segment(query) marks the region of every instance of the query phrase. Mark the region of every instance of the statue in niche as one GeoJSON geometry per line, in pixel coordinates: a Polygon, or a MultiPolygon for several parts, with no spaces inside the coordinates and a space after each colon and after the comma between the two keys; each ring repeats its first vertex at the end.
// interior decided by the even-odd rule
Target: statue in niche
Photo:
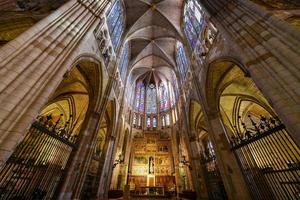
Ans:
{"type": "Polygon", "coordinates": [[[149,157],[149,174],[154,174],[154,159],[151,155],[151,157],[149,157]]]}

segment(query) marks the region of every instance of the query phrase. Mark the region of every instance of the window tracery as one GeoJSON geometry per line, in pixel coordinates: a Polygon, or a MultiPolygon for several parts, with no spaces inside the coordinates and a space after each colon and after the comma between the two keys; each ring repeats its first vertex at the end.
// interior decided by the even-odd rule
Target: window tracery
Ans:
{"type": "Polygon", "coordinates": [[[116,50],[118,48],[122,34],[124,30],[125,25],[124,20],[124,10],[122,5],[122,1],[118,0],[117,0],[112,7],[107,16],[107,24],[113,47],[116,50]]]}
{"type": "Polygon", "coordinates": [[[145,80],[140,79],[136,81],[135,93],[134,97],[134,112],[136,115],[134,121],[134,127],[139,128],[146,128],[149,130],[153,130],[159,127],[169,127],[171,123],[172,112],[174,112],[176,99],[174,91],[176,86],[169,81],[164,82],[160,80],[157,86],[155,82],[151,82],[145,85],[145,80]]]}
{"type": "Polygon", "coordinates": [[[188,70],[188,62],[184,48],[181,42],[177,42],[176,55],[176,61],[180,76],[181,76],[182,80],[185,80],[188,70]]]}
{"type": "Polygon", "coordinates": [[[147,112],[148,114],[152,113],[156,113],[157,112],[156,97],[156,86],[152,83],[148,86],[147,91],[147,112]]]}
{"type": "Polygon", "coordinates": [[[199,4],[196,0],[188,0],[185,6],[184,11],[184,20],[183,18],[184,24],[184,30],[191,47],[193,50],[196,46],[198,41],[198,37],[201,31],[202,26],[204,22],[203,12],[200,5],[199,4]]]}
{"type": "Polygon", "coordinates": [[[122,51],[118,67],[121,79],[123,80],[121,81],[125,81],[125,77],[127,70],[129,59],[129,45],[130,44],[126,43],[123,48],[122,51]]]}
{"type": "Polygon", "coordinates": [[[160,111],[164,111],[168,110],[170,106],[169,107],[170,103],[169,105],[169,99],[168,90],[162,82],[161,82],[159,86],[160,103],[160,111]]]}
{"type": "Polygon", "coordinates": [[[140,112],[143,112],[144,110],[144,104],[145,90],[145,86],[143,82],[141,81],[137,83],[136,88],[136,100],[135,109],[140,112]]]}

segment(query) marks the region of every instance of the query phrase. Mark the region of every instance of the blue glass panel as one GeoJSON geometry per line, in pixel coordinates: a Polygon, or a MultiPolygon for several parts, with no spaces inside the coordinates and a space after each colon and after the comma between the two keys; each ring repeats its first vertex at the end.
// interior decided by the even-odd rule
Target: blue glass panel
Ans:
{"type": "Polygon", "coordinates": [[[144,112],[145,102],[145,87],[143,83],[141,86],[141,92],[140,101],[139,110],[140,112],[144,112]]]}
{"type": "Polygon", "coordinates": [[[127,70],[129,59],[129,46],[127,42],[123,48],[120,59],[118,67],[119,68],[120,76],[123,81],[125,81],[125,77],[127,70]]]}
{"type": "Polygon", "coordinates": [[[183,81],[186,77],[186,76],[188,69],[188,62],[185,51],[183,47],[182,43],[178,42],[177,44],[176,55],[176,63],[180,74],[183,81]]]}
{"type": "Polygon", "coordinates": [[[113,48],[116,50],[118,48],[120,41],[122,35],[124,30],[125,25],[124,22],[124,12],[122,4],[123,3],[119,0],[117,0],[112,7],[110,11],[107,16],[107,24],[111,39],[113,46],[113,48]]]}
{"type": "Polygon", "coordinates": [[[147,89],[147,113],[155,113],[157,112],[156,97],[156,88],[154,84],[150,84],[147,89]]]}
{"type": "Polygon", "coordinates": [[[204,20],[203,13],[201,7],[197,1],[195,0],[188,0],[186,3],[184,11],[184,31],[186,35],[192,49],[193,49],[196,47],[198,39],[199,33],[200,35],[201,30],[204,20]]]}
{"type": "Polygon", "coordinates": [[[138,111],[140,103],[141,100],[140,98],[141,94],[140,96],[141,92],[141,87],[142,83],[140,81],[136,86],[136,100],[135,107],[138,111]]]}
{"type": "Polygon", "coordinates": [[[159,87],[160,101],[160,109],[161,111],[165,111],[169,109],[169,99],[168,90],[162,82],[159,87]]]}

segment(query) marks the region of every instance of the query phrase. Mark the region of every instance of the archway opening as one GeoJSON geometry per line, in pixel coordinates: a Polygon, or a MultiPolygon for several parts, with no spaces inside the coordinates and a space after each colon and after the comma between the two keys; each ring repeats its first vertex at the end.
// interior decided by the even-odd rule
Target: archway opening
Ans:
{"type": "Polygon", "coordinates": [[[211,90],[208,94],[208,101],[213,102],[211,108],[216,109],[221,117],[225,130],[228,142],[239,163],[249,190],[253,198],[272,199],[276,198],[283,199],[293,199],[295,194],[298,192],[297,186],[293,182],[298,176],[296,173],[299,160],[300,152],[299,148],[288,133],[285,127],[276,115],[276,113],[250,77],[246,77],[245,74],[237,64],[230,61],[216,61],[211,64],[209,71],[209,75],[208,84],[211,90]]]}
{"type": "Polygon", "coordinates": [[[93,80],[85,74],[86,70],[93,70],[97,71],[98,64],[88,61],[81,61],[68,72],[51,97],[49,101],[41,110],[35,121],[26,132],[24,138],[4,165],[0,172],[0,176],[3,177],[0,182],[1,188],[1,198],[4,199],[18,198],[23,199],[49,199],[54,198],[62,181],[63,174],[68,168],[68,163],[72,160],[71,156],[73,151],[75,151],[83,137],[80,133],[83,125],[91,108],[95,103],[94,95],[99,94],[94,86],[100,86],[96,82],[101,79],[99,73],[95,73],[97,80],[93,80]]]}

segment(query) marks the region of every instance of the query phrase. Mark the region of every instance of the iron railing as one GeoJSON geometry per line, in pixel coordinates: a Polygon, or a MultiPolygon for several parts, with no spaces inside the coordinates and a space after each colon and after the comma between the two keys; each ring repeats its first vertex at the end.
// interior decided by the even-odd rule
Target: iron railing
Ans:
{"type": "Polygon", "coordinates": [[[245,132],[241,132],[231,138],[232,149],[237,157],[253,199],[299,199],[300,179],[300,151],[298,146],[289,135],[285,127],[278,118],[272,118],[268,119],[262,116],[259,123],[255,123],[251,116],[248,116],[253,127],[247,127],[244,122],[240,122],[245,132]]]}
{"type": "Polygon", "coordinates": [[[208,194],[210,200],[227,200],[228,198],[225,189],[222,179],[222,178],[217,165],[217,161],[216,156],[209,153],[205,153],[205,156],[202,157],[201,160],[202,167],[205,173],[204,172],[204,177],[206,181],[206,183],[208,194]]]}
{"type": "Polygon", "coordinates": [[[75,147],[76,137],[70,136],[68,129],[68,123],[58,127],[59,123],[51,124],[51,116],[46,117],[41,117],[33,124],[26,134],[24,139],[17,147],[10,157],[0,170],[0,200],[11,199],[52,199],[57,186],[61,179],[66,167],[70,154],[75,147]]]}

